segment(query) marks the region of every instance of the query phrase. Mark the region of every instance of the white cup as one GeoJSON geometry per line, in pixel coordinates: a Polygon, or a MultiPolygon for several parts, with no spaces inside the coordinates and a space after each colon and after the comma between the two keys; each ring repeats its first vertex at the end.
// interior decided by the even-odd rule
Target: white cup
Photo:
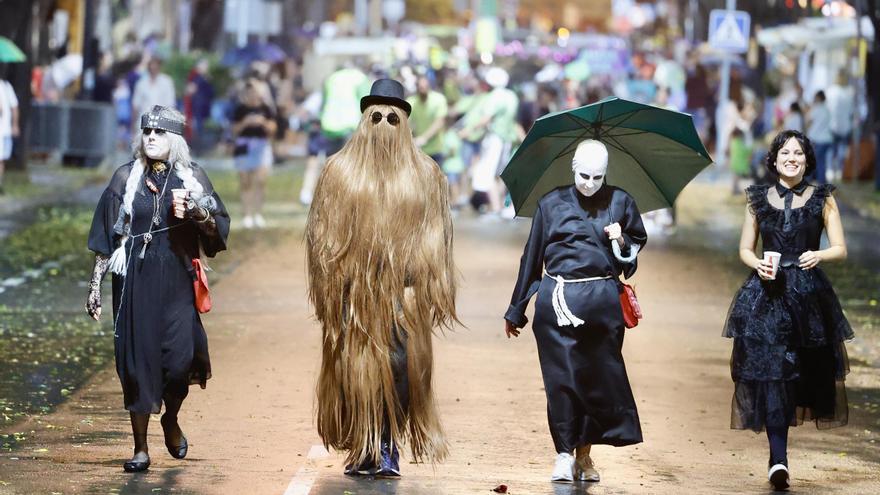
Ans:
{"type": "Polygon", "coordinates": [[[772,251],[764,251],[764,261],[769,262],[772,266],[771,279],[775,280],[781,258],[781,253],[772,251]]]}
{"type": "MultiPolygon", "coordinates": [[[[176,188],[171,190],[172,196],[174,200],[186,200],[188,196],[188,190],[184,188],[176,188]]],[[[174,210],[174,216],[178,218],[183,218],[184,214],[182,209],[178,210],[176,207],[174,210]]]]}

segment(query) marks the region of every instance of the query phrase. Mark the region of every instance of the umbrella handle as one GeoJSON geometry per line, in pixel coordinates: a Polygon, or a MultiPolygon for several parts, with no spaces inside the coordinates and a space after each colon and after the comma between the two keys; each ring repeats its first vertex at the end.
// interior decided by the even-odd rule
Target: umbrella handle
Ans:
{"type": "Polygon", "coordinates": [[[630,255],[625,257],[621,255],[621,249],[619,243],[615,241],[611,241],[611,245],[614,256],[622,263],[629,263],[633,262],[636,258],[638,254],[640,247],[638,244],[634,244],[630,245],[630,255]]]}

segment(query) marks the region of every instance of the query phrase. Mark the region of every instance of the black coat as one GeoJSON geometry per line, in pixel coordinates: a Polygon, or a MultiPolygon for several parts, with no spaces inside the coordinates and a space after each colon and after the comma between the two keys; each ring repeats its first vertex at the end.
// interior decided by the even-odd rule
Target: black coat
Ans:
{"type": "MultiPolygon", "coordinates": [[[[202,185],[206,194],[214,197],[217,207],[213,214],[217,229],[209,236],[190,220],[180,220],[173,216],[171,189],[183,187],[181,179],[173,172],[145,173],[159,189],[166,188],[159,207],[159,224],[152,229],[173,228],[154,234],[141,260],[139,256],[144,245],[144,237],[135,237],[149,229],[154,209],[155,196],[141,180],[133,200],[132,237],[126,242],[128,261],[126,276],[113,275],[113,304],[116,368],[123,387],[125,408],[136,413],[159,413],[163,395],[171,394],[181,398],[186,396],[188,384],[200,383],[203,387],[210,374],[207,337],[194,303],[192,259],[199,256],[199,244],[208,257],[225,249],[230,221],[222,202],[202,169],[193,164],[193,175],[202,185]]],[[[121,236],[115,228],[132,163],[119,167],[104,191],[96,208],[88,240],[88,249],[105,256],[110,256],[116,248],[121,236]]]]}
{"type": "Polygon", "coordinates": [[[619,275],[631,276],[637,268],[637,262],[622,263],[614,255],[604,227],[617,221],[621,226],[625,245],[622,254],[625,258],[634,245],[644,246],[647,238],[638,209],[632,197],[621,189],[606,185],[591,197],[583,197],[573,185],[554,189],[540,200],[520,265],[519,275],[505,319],[520,328],[528,322],[524,312],[533,293],[538,294],[533,325],[548,402],[548,418],[557,452],[571,452],[575,447],[588,444],[628,445],[642,441],[638,415],[621,354],[624,332],[624,322],[619,300],[619,275]],[[611,276],[603,280],[564,284],[564,297],[570,312],[586,322],[580,326],[560,325],[552,299],[557,282],[543,272],[569,280],[611,276]]]}

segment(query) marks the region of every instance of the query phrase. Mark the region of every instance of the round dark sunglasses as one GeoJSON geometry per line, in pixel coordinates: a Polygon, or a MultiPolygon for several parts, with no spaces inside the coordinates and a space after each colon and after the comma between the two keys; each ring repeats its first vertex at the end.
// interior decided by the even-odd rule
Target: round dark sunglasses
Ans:
{"type": "Polygon", "coordinates": [[[164,135],[166,131],[161,129],[145,128],[143,130],[143,135],[148,136],[154,132],[158,135],[164,135]]]}
{"type": "MultiPolygon", "coordinates": [[[[397,126],[400,122],[400,119],[398,115],[392,111],[385,116],[384,116],[388,123],[393,126],[397,126]]],[[[382,113],[376,111],[372,113],[371,118],[373,125],[377,124],[382,121],[383,117],[382,113]]]]}

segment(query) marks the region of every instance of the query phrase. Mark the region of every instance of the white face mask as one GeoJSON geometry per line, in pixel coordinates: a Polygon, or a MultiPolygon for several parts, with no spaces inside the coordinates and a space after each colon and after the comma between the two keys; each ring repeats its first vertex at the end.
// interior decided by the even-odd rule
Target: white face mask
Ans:
{"type": "Polygon", "coordinates": [[[604,182],[607,169],[608,158],[607,151],[601,143],[594,141],[587,144],[579,146],[575,154],[572,162],[574,175],[574,179],[577,190],[583,195],[589,197],[594,195],[602,186],[604,182]]]}
{"type": "Polygon", "coordinates": [[[142,142],[146,156],[153,160],[167,160],[170,152],[170,141],[166,131],[151,129],[143,129],[143,135],[142,142]]]}

